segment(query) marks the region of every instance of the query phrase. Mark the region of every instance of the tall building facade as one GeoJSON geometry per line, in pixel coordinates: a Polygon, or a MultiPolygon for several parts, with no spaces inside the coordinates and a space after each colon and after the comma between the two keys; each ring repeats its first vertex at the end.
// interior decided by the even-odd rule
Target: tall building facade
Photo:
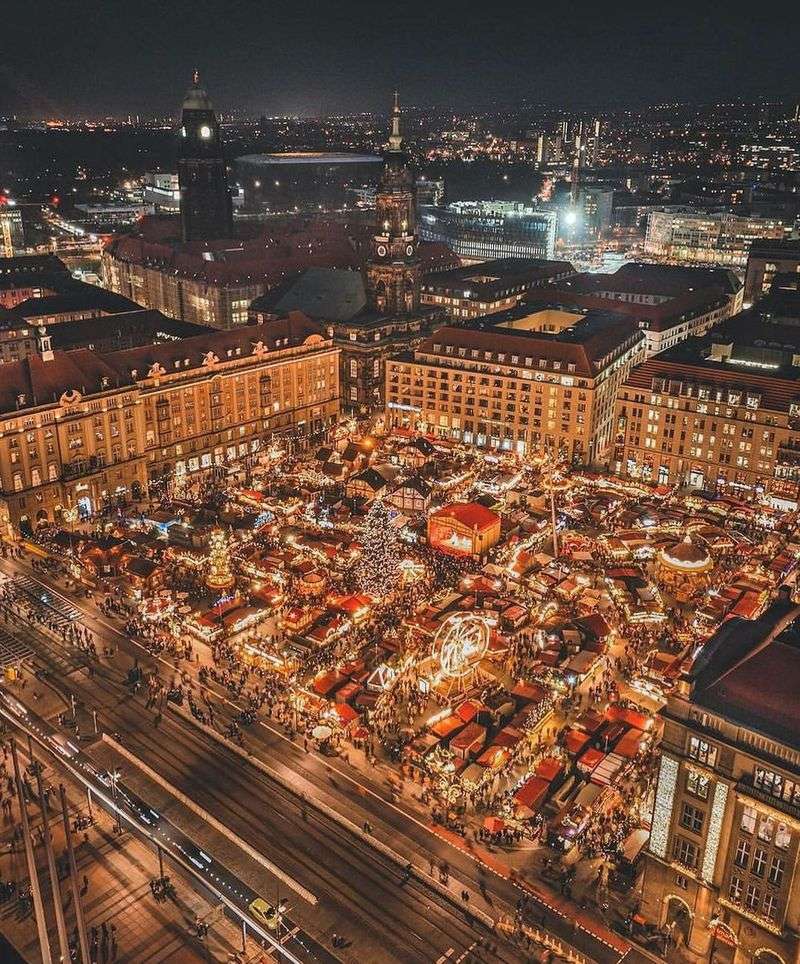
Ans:
{"type": "Polygon", "coordinates": [[[753,243],[749,252],[745,277],[744,298],[746,304],[753,304],[769,292],[775,280],[782,281],[781,277],[792,277],[800,282],[800,240],[786,240],[784,241],[758,241],[753,243]]]}
{"type": "Polygon", "coordinates": [[[778,300],[769,296],[758,304],[765,311],[761,316],[753,309],[723,322],[703,339],[686,341],[656,355],[633,371],[618,392],[616,442],[612,468],[622,474],[663,484],[717,491],[740,499],[766,498],[782,509],[797,509],[800,504],[800,327],[797,316],[781,318],[778,300]]]}
{"type": "Polygon", "coordinates": [[[233,237],[232,201],[227,182],[224,156],[219,125],[207,93],[201,85],[196,71],[192,83],[184,99],[181,120],[178,171],[182,236],[184,241],[206,241],[233,237]]]}
{"type": "Polygon", "coordinates": [[[25,247],[22,212],[20,208],[8,203],[0,194],[0,257],[11,258],[25,247]]]}
{"type": "Polygon", "coordinates": [[[556,210],[538,210],[515,202],[495,201],[460,201],[441,207],[423,207],[420,212],[420,234],[423,239],[448,245],[462,260],[475,262],[504,258],[536,258],[552,260],[554,256],[558,219],[556,210]]]}
{"type": "Polygon", "coordinates": [[[726,964],[795,964],[800,958],[800,891],[796,880],[800,839],[800,747],[796,693],[800,684],[800,608],[781,598],[758,620],[735,617],[725,622],[705,645],[661,712],[664,728],[651,834],[642,886],[641,915],[669,930],[683,959],[726,964]]]}
{"type": "Polygon", "coordinates": [[[366,266],[367,291],[371,307],[381,314],[408,314],[419,310],[421,267],[418,255],[418,241],[416,223],[415,180],[410,158],[402,139],[399,97],[395,94],[391,123],[391,132],[384,156],[384,165],[376,197],[376,232],[372,239],[369,259],[366,266]]]}
{"type": "Polygon", "coordinates": [[[644,339],[635,322],[607,311],[571,312],[557,306],[534,308],[521,307],[463,327],[442,327],[423,341],[416,349],[386,359],[386,419],[389,426],[420,431],[483,448],[517,452],[521,455],[540,451],[557,452],[573,464],[599,464],[606,460],[612,437],[614,405],[618,388],[644,355],[644,339]]]}
{"type": "Polygon", "coordinates": [[[138,498],[154,484],[167,483],[250,455],[277,437],[318,438],[334,423],[340,410],[339,352],[328,335],[300,313],[282,319],[229,332],[214,332],[171,342],[106,353],[85,349],[54,353],[48,335],[41,336],[38,355],[5,365],[0,390],[0,530],[7,536],[64,518],[64,510],[74,509],[87,518],[114,497],[138,498]]]}
{"type": "Polygon", "coordinates": [[[783,240],[789,236],[791,226],[777,219],[741,216],[725,213],[709,213],[689,208],[682,210],[653,210],[648,215],[644,252],[648,256],[679,263],[717,265],[733,267],[745,267],[752,243],[763,240],[783,240]]]}

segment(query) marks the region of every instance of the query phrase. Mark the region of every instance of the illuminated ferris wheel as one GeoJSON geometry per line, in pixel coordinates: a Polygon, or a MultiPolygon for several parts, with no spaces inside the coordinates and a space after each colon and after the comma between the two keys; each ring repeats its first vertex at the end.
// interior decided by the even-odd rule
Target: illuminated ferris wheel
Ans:
{"type": "Polygon", "coordinates": [[[448,617],[437,632],[434,642],[434,652],[439,663],[442,675],[450,680],[460,681],[461,685],[465,685],[465,680],[474,675],[481,660],[487,654],[490,637],[490,628],[485,619],[477,615],[457,613],[448,617]]]}

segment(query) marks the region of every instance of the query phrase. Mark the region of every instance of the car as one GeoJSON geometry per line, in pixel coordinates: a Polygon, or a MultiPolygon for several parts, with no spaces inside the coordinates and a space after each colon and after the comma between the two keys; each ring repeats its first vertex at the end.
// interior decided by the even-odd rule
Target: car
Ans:
{"type": "Polygon", "coordinates": [[[207,870],[211,862],[211,857],[194,845],[190,843],[184,846],[178,842],[177,846],[186,857],[192,863],[200,870],[207,870]]]}
{"type": "Polygon", "coordinates": [[[258,897],[249,904],[248,909],[253,918],[259,923],[270,930],[277,930],[280,920],[280,915],[277,909],[269,904],[262,897],[258,897]]]}
{"type": "Polygon", "coordinates": [[[72,758],[80,752],[77,746],[61,734],[56,733],[49,735],[49,740],[62,755],[68,758],[72,758]]]}
{"type": "Polygon", "coordinates": [[[9,708],[18,716],[24,718],[28,716],[28,710],[21,702],[6,692],[2,692],[3,699],[9,708]]]}

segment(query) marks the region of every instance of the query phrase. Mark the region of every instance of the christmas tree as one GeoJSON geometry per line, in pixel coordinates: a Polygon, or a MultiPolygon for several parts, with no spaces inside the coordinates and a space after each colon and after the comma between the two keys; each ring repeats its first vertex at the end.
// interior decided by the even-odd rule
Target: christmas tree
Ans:
{"type": "Polygon", "coordinates": [[[220,528],[215,528],[211,533],[209,541],[209,549],[208,570],[205,581],[208,588],[215,591],[222,591],[231,589],[235,583],[235,578],[231,568],[231,562],[225,532],[220,528]]]}
{"type": "Polygon", "coordinates": [[[365,519],[361,537],[362,547],[362,554],[356,570],[356,578],[359,589],[379,599],[386,598],[400,583],[399,568],[400,556],[396,532],[391,524],[388,512],[381,499],[375,499],[365,519]]]}

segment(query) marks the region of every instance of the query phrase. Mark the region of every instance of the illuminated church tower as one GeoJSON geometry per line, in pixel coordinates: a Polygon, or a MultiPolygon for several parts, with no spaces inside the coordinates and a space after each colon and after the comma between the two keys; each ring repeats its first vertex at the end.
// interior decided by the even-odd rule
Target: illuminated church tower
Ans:
{"type": "Polygon", "coordinates": [[[232,238],[233,234],[232,202],[226,179],[225,164],[218,122],[207,93],[199,84],[198,74],[195,70],[192,83],[183,101],[178,168],[182,235],[184,241],[199,241],[232,238]]]}
{"type": "Polygon", "coordinates": [[[377,229],[371,243],[370,257],[366,266],[367,290],[372,307],[383,314],[403,314],[417,311],[420,298],[420,265],[417,254],[418,243],[414,193],[415,181],[409,156],[405,149],[400,127],[400,112],[399,99],[396,92],[392,116],[391,133],[384,154],[383,170],[376,197],[377,217],[377,229]]]}

